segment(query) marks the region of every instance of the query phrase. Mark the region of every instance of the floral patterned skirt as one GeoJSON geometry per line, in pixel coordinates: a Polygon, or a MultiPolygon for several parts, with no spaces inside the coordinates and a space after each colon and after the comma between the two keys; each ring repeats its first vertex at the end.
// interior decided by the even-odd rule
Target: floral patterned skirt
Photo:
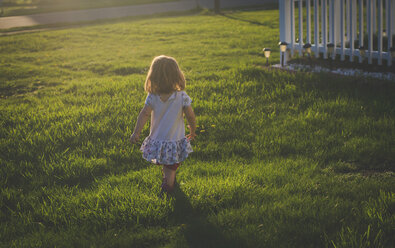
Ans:
{"type": "Polygon", "coordinates": [[[171,165],[177,163],[183,162],[187,157],[189,153],[193,152],[192,148],[188,139],[184,137],[183,139],[175,141],[165,140],[158,140],[152,139],[148,136],[142,144],[140,149],[143,153],[143,158],[150,162],[160,164],[164,164],[171,165]]]}

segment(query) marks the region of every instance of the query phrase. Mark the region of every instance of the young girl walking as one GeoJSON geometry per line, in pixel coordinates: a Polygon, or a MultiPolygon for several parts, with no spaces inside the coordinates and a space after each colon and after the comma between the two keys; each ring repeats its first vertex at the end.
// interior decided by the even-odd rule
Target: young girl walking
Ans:
{"type": "Polygon", "coordinates": [[[194,113],[191,104],[191,100],[184,90],[186,85],[184,76],[175,59],[167,56],[161,55],[153,59],[145,83],[145,90],[148,94],[144,106],[139,115],[137,121],[134,131],[130,138],[131,143],[135,144],[139,139],[140,133],[148,119],[151,115],[150,134],[143,142],[140,149],[143,154],[143,158],[148,161],[162,166],[163,181],[161,187],[161,194],[172,192],[175,182],[176,174],[176,170],[192,151],[190,143],[195,137],[196,122],[194,113]],[[185,137],[185,132],[184,113],[189,125],[190,133],[185,137]]]}

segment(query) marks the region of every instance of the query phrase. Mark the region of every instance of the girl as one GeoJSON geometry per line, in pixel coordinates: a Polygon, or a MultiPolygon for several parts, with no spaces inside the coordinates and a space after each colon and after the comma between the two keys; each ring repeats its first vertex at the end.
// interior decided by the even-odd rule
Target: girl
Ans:
{"type": "Polygon", "coordinates": [[[183,74],[174,58],[162,55],[155,58],[152,62],[145,83],[145,90],[148,94],[145,104],[138,117],[135,129],[130,138],[131,143],[136,143],[139,139],[140,133],[149,117],[151,116],[150,134],[144,141],[140,149],[143,153],[143,158],[148,161],[162,166],[163,178],[161,194],[172,192],[175,182],[176,170],[192,151],[192,149],[189,141],[195,139],[196,120],[191,104],[191,99],[185,92],[185,79],[183,74]],[[183,115],[184,113],[188,122],[190,131],[189,135],[185,136],[185,127],[183,115]]]}

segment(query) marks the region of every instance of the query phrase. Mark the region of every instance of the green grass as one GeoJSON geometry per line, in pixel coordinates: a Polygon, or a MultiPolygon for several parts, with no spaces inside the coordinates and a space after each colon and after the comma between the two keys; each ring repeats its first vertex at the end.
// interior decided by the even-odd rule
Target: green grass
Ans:
{"type": "Polygon", "coordinates": [[[162,2],[179,1],[177,0],[110,0],[112,1],[104,0],[38,0],[3,0],[1,7],[2,7],[2,11],[0,16],[10,16],[27,15],[43,13],[61,11],[77,10],[97,8],[115,7],[120,6],[134,5],[156,3],[162,2]]]}
{"type": "MultiPolygon", "coordinates": [[[[390,247],[394,244],[395,206],[394,177],[395,153],[395,83],[327,74],[293,73],[265,68],[266,62],[261,53],[263,47],[275,48],[278,41],[278,10],[255,11],[231,12],[216,16],[206,12],[191,16],[162,17],[138,20],[129,19],[76,28],[0,37],[0,116],[0,187],[0,242],[3,247],[300,247],[390,247]],[[138,147],[127,143],[146,95],[142,89],[151,58],[161,54],[175,56],[187,77],[187,92],[192,98],[198,122],[198,137],[193,143],[194,151],[178,171],[179,188],[173,197],[162,200],[157,197],[161,180],[161,170],[142,159],[138,147]]],[[[279,63],[279,52],[274,51],[270,62],[279,63]]],[[[149,129],[147,124],[142,136],[148,135],[149,129]]]]}

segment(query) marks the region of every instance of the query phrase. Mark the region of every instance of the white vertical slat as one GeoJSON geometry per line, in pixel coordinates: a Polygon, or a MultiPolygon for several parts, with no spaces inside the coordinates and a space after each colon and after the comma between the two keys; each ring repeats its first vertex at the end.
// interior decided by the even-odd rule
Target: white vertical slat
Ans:
{"type": "Polygon", "coordinates": [[[376,1],[374,0],[372,0],[372,21],[373,29],[372,27],[373,34],[375,34],[377,30],[376,14],[376,1]]]}
{"type": "Polygon", "coordinates": [[[294,0],[290,0],[290,7],[291,25],[291,43],[290,41],[291,49],[291,58],[294,54],[294,50],[295,36],[295,22],[294,5],[294,0]]]}
{"type": "Polygon", "coordinates": [[[322,2],[322,35],[323,43],[322,41],[324,48],[324,58],[327,59],[327,0],[321,0],[322,2]]]}
{"type": "Polygon", "coordinates": [[[346,37],[347,37],[346,41],[350,42],[350,37],[349,33],[350,31],[350,27],[349,23],[350,17],[349,4],[351,0],[345,0],[345,12],[346,18],[345,16],[346,32],[346,37]]]}
{"type": "Polygon", "coordinates": [[[391,0],[391,7],[390,5],[391,13],[391,18],[392,18],[391,20],[392,34],[395,34],[395,0],[391,0]]]}
{"type": "Polygon", "coordinates": [[[371,64],[372,64],[372,60],[373,42],[373,4],[374,0],[367,0],[368,4],[367,9],[367,13],[368,31],[367,29],[368,35],[368,54],[367,52],[368,59],[368,63],[371,64]]]}
{"type": "Polygon", "coordinates": [[[344,24],[345,19],[344,2],[346,0],[340,0],[340,32],[341,38],[340,36],[341,47],[341,51],[340,56],[341,54],[341,60],[344,61],[345,59],[345,22],[344,24]]]}
{"type": "MultiPolygon", "coordinates": [[[[315,51],[315,55],[317,59],[319,56],[319,46],[320,48],[319,39],[319,10],[318,12],[319,4],[319,0],[314,0],[314,35],[315,51]]],[[[388,1],[390,0],[386,0],[388,1]]]]}
{"type": "Polygon", "coordinates": [[[311,35],[312,31],[314,32],[314,47],[317,58],[320,52],[324,52],[324,58],[328,58],[327,49],[328,41],[335,45],[334,53],[332,55],[335,59],[336,53],[340,51],[341,60],[344,60],[346,55],[350,55],[350,61],[353,61],[354,54],[358,56],[361,63],[362,61],[361,53],[354,46],[354,42],[359,34],[359,46],[364,46],[369,65],[373,63],[373,58],[378,60],[379,66],[383,63],[382,59],[387,60],[388,65],[392,65],[392,59],[390,50],[393,45],[392,36],[395,32],[395,0],[281,0],[280,1],[280,39],[289,43],[292,56],[297,48],[302,55],[304,41],[312,44],[311,35]],[[298,10],[299,8],[299,42],[295,45],[295,1],[299,1],[298,10]],[[306,1],[306,35],[304,35],[303,24],[304,18],[303,1],[306,1]],[[311,1],[314,3],[314,30],[311,29],[311,5],[311,1]],[[384,46],[383,42],[383,30],[386,30],[388,41],[384,46]],[[377,50],[373,50],[374,38],[377,33],[377,50]],[[367,28],[365,32],[364,7],[366,1],[366,24],[367,28]],[[364,36],[366,31],[368,40],[365,45],[364,36]],[[340,49],[335,49],[339,39],[340,41],[340,49]],[[350,47],[345,45],[348,40],[350,47]],[[322,32],[320,37],[320,27],[322,32]],[[321,18],[319,15],[321,10],[321,18]]]}
{"type": "Polygon", "coordinates": [[[349,30],[348,35],[349,39],[350,59],[349,57],[350,62],[353,62],[354,52],[354,34],[353,25],[354,27],[353,20],[353,0],[348,0],[349,4],[348,7],[349,17],[348,22],[349,30]]]}
{"type": "MultiPolygon", "coordinates": [[[[390,0],[389,8],[390,10],[390,14],[389,14],[391,22],[390,20],[390,23],[391,27],[389,29],[391,30],[391,34],[394,35],[395,33],[395,0],[390,0]]],[[[391,40],[391,46],[394,46],[392,39],[391,40]]]]}
{"type": "MultiPolygon", "coordinates": [[[[291,30],[291,22],[290,24],[291,18],[289,14],[290,12],[290,0],[281,0],[279,1],[280,19],[280,41],[284,41],[288,43],[290,43],[291,35],[290,36],[291,30]]],[[[286,65],[287,59],[287,53],[285,53],[284,58],[284,65],[286,65]]],[[[282,59],[283,59],[281,52],[280,54],[280,64],[282,63],[282,59]]]]}
{"type": "MultiPolygon", "coordinates": [[[[359,8],[359,46],[364,46],[364,42],[363,41],[364,37],[363,35],[364,33],[363,14],[364,16],[363,7],[364,0],[358,0],[359,8]]],[[[359,62],[362,63],[363,59],[360,52],[359,58],[359,62]]]]}
{"type": "Polygon", "coordinates": [[[394,18],[395,12],[395,11],[392,11],[394,6],[395,6],[395,1],[394,3],[390,2],[393,0],[387,0],[386,8],[387,26],[388,47],[387,49],[388,53],[387,60],[387,65],[390,66],[392,65],[392,59],[390,51],[390,49],[392,46],[392,33],[393,35],[392,29],[393,29],[395,25],[392,20],[394,18]]]}
{"type": "Polygon", "coordinates": [[[306,42],[311,44],[311,11],[311,5],[310,0],[306,0],[306,42]]]}
{"type": "Polygon", "coordinates": [[[353,12],[352,11],[353,18],[352,16],[353,20],[353,30],[354,38],[357,38],[357,0],[352,0],[352,6],[353,12]]]}
{"type": "Polygon", "coordinates": [[[382,65],[382,43],[383,23],[382,25],[383,19],[382,21],[383,17],[382,4],[382,0],[378,0],[378,37],[378,65],[382,65]]]}
{"type": "Polygon", "coordinates": [[[331,7],[330,16],[331,14],[330,31],[331,35],[330,40],[333,45],[334,43],[334,51],[332,55],[332,57],[333,61],[336,57],[336,36],[335,29],[336,25],[335,18],[335,0],[331,0],[330,5],[331,3],[331,7]]]}
{"type": "Polygon", "coordinates": [[[329,43],[332,43],[333,41],[332,35],[333,33],[333,27],[332,23],[333,17],[333,1],[335,0],[328,0],[328,39],[329,43]]]}
{"type": "Polygon", "coordinates": [[[299,0],[298,10],[299,14],[299,56],[302,56],[303,48],[303,1],[301,0],[299,0]]]}

